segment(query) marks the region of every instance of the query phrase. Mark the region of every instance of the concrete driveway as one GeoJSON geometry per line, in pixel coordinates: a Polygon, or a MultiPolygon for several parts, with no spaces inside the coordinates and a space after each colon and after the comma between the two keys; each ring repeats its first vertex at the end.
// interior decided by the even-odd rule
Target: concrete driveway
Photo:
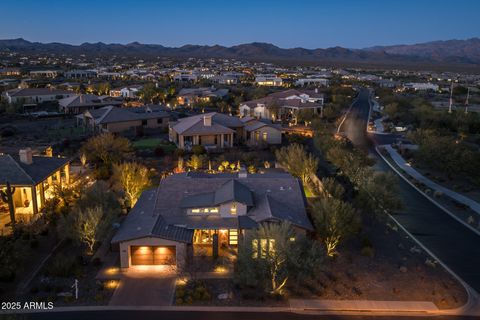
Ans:
{"type": "Polygon", "coordinates": [[[155,272],[149,273],[142,272],[136,273],[130,272],[121,278],[119,285],[116,289],[108,305],[117,306],[168,306],[172,304],[174,296],[176,276],[172,274],[155,272]]]}

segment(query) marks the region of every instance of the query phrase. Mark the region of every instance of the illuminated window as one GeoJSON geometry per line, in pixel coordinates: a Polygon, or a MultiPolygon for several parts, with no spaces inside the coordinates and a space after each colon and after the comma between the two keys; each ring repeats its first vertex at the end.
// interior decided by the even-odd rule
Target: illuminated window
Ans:
{"type": "Polygon", "coordinates": [[[231,207],[230,212],[232,215],[236,215],[237,213],[237,205],[236,203],[232,203],[231,207]]]}
{"type": "Polygon", "coordinates": [[[267,141],[268,133],[267,132],[263,132],[262,137],[263,137],[263,141],[267,141]]]}
{"type": "Polygon", "coordinates": [[[191,209],[191,213],[193,214],[202,213],[217,213],[219,212],[219,208],[217,207],[213,207],[209,208],[197,208],[191,209]]]}
{"type": "Polygon", "coordinates": [[[264,259],[269,255],[273,255],[275,252],[275,240],[273,239],[253,239],[252,242],[252,257],[255,258],[260,258],[264,259]]]}
{"type": "Polygon", "coordinates": [[[200,209],[192,209],[192,213],[200,213],[200,209]]]}
{"type": "Polygon", "coordinates": [[[229,244],[232,245],[237,245],[238,243],[238,230],[234,229],[230,229],[229,232],[229,244]]]}
{"type": "Polygon", "coordinates": [[[210,213],[218,213],[219,211],[219,209],[217,208],[211,208],[210,211],[210,213]]]}

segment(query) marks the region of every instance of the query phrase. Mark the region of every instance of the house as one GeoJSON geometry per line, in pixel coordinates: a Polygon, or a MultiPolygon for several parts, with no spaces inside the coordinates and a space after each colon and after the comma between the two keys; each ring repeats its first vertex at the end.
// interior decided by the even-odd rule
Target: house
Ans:
{"type": "Polygon", "coordinates": [[[42,210],[47,200],[53,197],[53,183],[66,184],[70,184],[70,160],[62,157],[53,157],[52,149],[48,148],[45,156],[34,156],[31,148],[19,150],[19,155],[15,156],[7,154],[0,154],[0,190],[5,194],[9,185],[13,194],[10,201],[0,196],[0,202],[4,201],[7,207],[9,212],[0,212],[0,228],[6,228],[12,223],[12,217],[16,221],[29,221],[42,210]]]}
{"type": "Polygon", "coordinates": [[[129,108],[121,108],[113,106],[108,106],[97,109],[85,111],[83,115],[77,116],[77,126],[81,122],[87,130],[97,133],[101,133],[105,132],[116,133],[124,132],[129,130],[158,129],[167,129],[170,117],[170,113],[166,112],[165,109],[158,106],[152,106],[129,108]]]}
{"type": "Polygon", "coordinates": [[[110,90],[110,96],[115,97],[131,98],[132,99],[137,98],[139,92],[143,89],[143,85],[133,85],[131,86],[113,89],[110,90]]]}
{"type": "Polygon", "coordinates": [[[278,77],[274,74],[264,74],[262,75],[256,75],[255,80],[255,84],[259,86],[282,86],[283,82],[283,80],[279,77],[278,77]]]}
{"type": "Polygon", "coordinates": [[[12,67],[7,67],[5,68],[0,68],[0,75],[3,76],[20,76],[21,74],[21,70],[20,68],[12,67]]]}
{"type": "Polygon", "coordinates": [[[61,74],[62,73],[61,70],[37,70],[33,71],[29,71],[31,72],[29,73],[31,77],[42,78],[55,78],[61,74]]]}
{"type": "Polygon", "coordinates": [[[244,102],[240,104],[239,109],[240,116],[250,116],[261,119],[270,119],[274,121],[279,120],[296,122],[296,115],[302,110],[312,110],[315,112],[321,112],[324,102],[324,98],[323,94],[319,93],[317,89],[311,90],[290,89],[282,92],[273,93],[263,98],[244,102]]]}
{"type": "Polygon", "coordinates": [[[403,86],[404,89],[408,89],[418,91],[422,90],[426,91],[430,90],[434,91],[438,91],[439,90],[439,86],[435,84],[429,83],[405,83],[403,86]]]}
{"type": "Polygon", "coordinates": [[[75,94],[71,91],[49,88],[18,88],[9,90],[4,93],[5,97],[10,104],[18,102],[22,102],[25,104],[36,104],[46,102],[58,101],[58,100],[71,97],[75,94]]]}
{"type": "MultiPolygon", "coordinates": [[[[256,229],[261,223],[289,222],[297,234],[304,233],[313,229],[306,212],[306,200],[301,182],[287,173],[259,174],[249,174],[243,169],[239,173],[226,174],[183,173],[169,176],[161,181],[158,188],[144,191],[134,207],[130,212],[111,241],[112,247],[119,250],[121,269],[127,269],[145,265],[162,267],[183,266],[195,256],[226,256],[231,252],[235,252],[244,242],[246,235],[256,229]]],[[[263,246],[269,239],[261,239],[259,246],[263,246]]]]}
{"type": "Polygon", "coordinates": [[[275,144],[282,144],[282,129],[281,125],[277,124],[273,124],[270,120],[264,119],[258,120],[252,117],[245,117],[240,119],[245,126],[243,128],[243,140],[246,145],[253,146],[258,146],[266,144],[270,145],[275,144]]]}
{"type": "Polygon", "coordinates": [[[295,85],[301,86],[305,86],[312,85],[328,87],[329,83],[329,80],[325,78],[300,78],[295,81],[295,85]]]}
{"type": "Polygon", "coordinates": [[[109,105],[118,106],[122,106],[122,101],[116,99],[109,96],[99,96],[91,94],[74,94],[67,98],[62,99],[58,101],[59,105],[59,111],[68,114],[78,114],[91,109],[97,109],[109,105]]]}
{"type": "Polygon", "coordinates": [[[202,87],[200,88],[184,88],[180,90],[177,96],[177,101],[179,105],[187,105],[189,106],[195,103],[204,102],[209,102],[213,98],[218,99],[222,99],[228,94],[229,90],[227,89],[217,89],[214,87],[202,87]]]}
{"type": "Polygon", "coordinates": [[[184,82],[182,81],[194,82],[198,80],[198,75],[196,72],[192,71],[185,70],[182,70],[174,72],[173,77],[173,81],[179,81],[184,82]]]}
{"type": "Polygon", "coordinates": [[[93,70],[72,70],[64,73],[64,77],[68,79],[89,79],[93,78],[97,76],[97,72],[93,70]]]}
{"type": "Polygon", "coordinates": [[[228,148],[233,147],[233,143],[242,136],[242,129],[244,125],[238,117],[229,116],[221,113],[213,112],[179,119],[175,122],[171,122],[169,126],[169,140],[174,143],[180,148],[190,150],[193,145],[202,145],[207,149],[228,148]]]}

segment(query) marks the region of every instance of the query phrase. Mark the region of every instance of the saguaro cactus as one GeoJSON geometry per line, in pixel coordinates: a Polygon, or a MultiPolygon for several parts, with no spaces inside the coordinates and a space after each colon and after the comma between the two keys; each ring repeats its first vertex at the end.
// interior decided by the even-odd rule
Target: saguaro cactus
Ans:
{"type": "Polygon", "coordinates": [[[4,202],[8,203],[11,221],[12,227],[14,227],[16,222],[15,217],[15,210],[13,202],[13,195],[15,191],[15,187],[11,187],[10,183],[7,181],[5,190],[0,190],[0,196],[4,202]]]}

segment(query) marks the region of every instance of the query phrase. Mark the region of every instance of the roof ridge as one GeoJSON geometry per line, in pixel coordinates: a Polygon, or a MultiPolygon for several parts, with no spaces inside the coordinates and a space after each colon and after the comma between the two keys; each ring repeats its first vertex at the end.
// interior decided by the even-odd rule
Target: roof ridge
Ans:
{"type": "Polygon", "coordinates": [[[7,154],[7,155],[15,164],[29,179],[32,183],[34,186],[35,184],[35,182],[31,176],[21,167],[19,163],[17,163],[10,154],[7,154]]]}

